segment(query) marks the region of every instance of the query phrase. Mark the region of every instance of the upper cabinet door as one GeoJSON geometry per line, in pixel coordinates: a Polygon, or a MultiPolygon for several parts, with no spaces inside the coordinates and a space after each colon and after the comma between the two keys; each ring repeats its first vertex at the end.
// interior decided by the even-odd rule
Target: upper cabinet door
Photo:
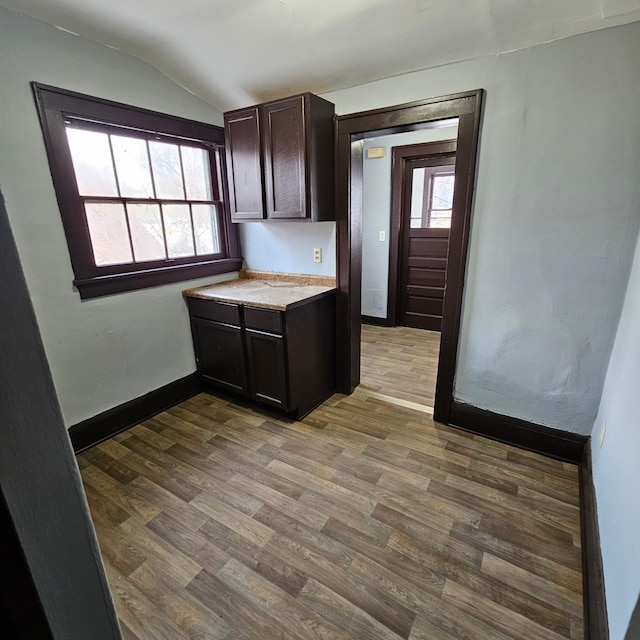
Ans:
{"type": "Polygon", "coordinates": [[[306,150],[304,100],[303,95],[293,98],[277,101],[262,106],[262,139],[263,145],[266,211],[268,219],[305,219],[308,215],[306,204],[306,150]]]}
{"type": "Polygon", "coordinates": [[[227,171],[231,217],[233,221],[254,220],[260,220],[265,217],[263,199],[260,134],[259,111],[257,106],[225,114],[225,130],[227,171]]]}

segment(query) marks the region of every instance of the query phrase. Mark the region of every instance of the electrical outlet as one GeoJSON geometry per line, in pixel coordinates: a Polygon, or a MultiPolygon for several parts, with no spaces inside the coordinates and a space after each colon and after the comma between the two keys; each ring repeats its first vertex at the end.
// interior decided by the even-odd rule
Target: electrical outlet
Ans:
{"type": "Polygon", "coordinates": [[[379,231],[379,241],[381,242],[385,242],[386,238],[386,233],[383,229],[382,231],[379,231]]]}
{"type": "Polygon", "coordinates": [[[605,438],[607,426],[606,421],[603,420],[600,432],[599,439],[599,447],[602,447],[605,438]]]}
{"type": "Polygon", "coordinates": [[[314,248],[313,259],[314,263],[321,263],[322,261],[322,249],[320,248],[314,248]]]}

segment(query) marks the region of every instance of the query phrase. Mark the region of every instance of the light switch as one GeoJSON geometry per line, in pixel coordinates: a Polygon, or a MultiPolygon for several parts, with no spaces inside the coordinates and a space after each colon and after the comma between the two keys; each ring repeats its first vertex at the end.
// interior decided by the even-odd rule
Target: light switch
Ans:
{"type": "Polygon", "coordinates": [[[385,242],[386,238],[386,233],[384,230],[380,230],[382,231],[379,231],[379,241],[381,242],[385,242]]]}

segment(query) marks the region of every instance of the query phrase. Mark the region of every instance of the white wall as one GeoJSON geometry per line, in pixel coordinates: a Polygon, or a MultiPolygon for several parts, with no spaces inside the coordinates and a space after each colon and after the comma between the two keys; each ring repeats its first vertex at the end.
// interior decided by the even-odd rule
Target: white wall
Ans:
{"type": "Polygon", "coordinates": [[[594,424],[592,436],[593,474],[595,486],[611,640],[623,640],[640,592],[640,435],[637,404],[640,387],[640,241],[639,237],[624,304],[607,372],[599,411],[594,424]],[[607,424],[602,448],[598,445],[603,422],[607,424]]]}
{"type": "Polygon", "coordinates": [[[181,296],[181,289],[199,284],[193,281],[81,302],[72,286],[73,274],[30,85],[32,80],[117,101],[221,125],[223,116],[214,108],[189,93],[140,60],[0,8],[0,182],[64,417],[67,427],[195,371],[187,310],[181,296]]]}
{"type": "Polygon", "coordinates": [[[457,125],[443,127],[437,127],[404,133],[366,138],[364,142],[364,152],[362,186],[363,208],[362,235],[362,314],[380,318],[387,318],[389,258],[389,243],[391,200],[391,175],[392,147],[453,139],[457,139],[457,125]],[[383,158],[367,159],[367,150],[374,147],[382,147],[386,150],[383,158]],[[385,242],[379,240],[379,231],[385,231],[385,242]]]}
{"type": "Polygon", "coordinates": [[[335,276],[336,268],[335,234],[336,230],[335,222],[320,222],[316,223],[300,222],[249,222],[240,224],[240,235],[245,269],[330,276],[335,276]],[[314,248],[320,248],[322,252],[322,263],[313,263],[314,248]]]}
{"type": "Polygon", "coordinates": [[[640,81],[640,22],[586,34],[516,52],[417,72],[323,95],[336,104],[338,115],[477,88],[486,90],[455,393],[457,400],[510,416],[585,434],[590,432],[597,409],[609,355],[620,312],[640,218],[640,81]]]}
{"type": "MultiPolygon", "coordinates": [[[[637,62],[640,57],[640,22],[582,35],[513,53],[413,73],[323,95],[336,104],[337,113],[346,113],[482,87],[486,94],[455,396],[462,401],[508,415],[587,434],[593,423],[622,302],[640,216],[639,150],[640,146],[640,90],[637,62]]],[[[72,273],[29,84],[32,80],[197,119],[221,124],[221,114],[137,59],[0,9],[0,58],[2,113],[0,124],[0,181],[67,425],[140,395],[194,370],[186,310],[179,292],[187,283],[82,302],[71,288],[72,273]]],[[[241,228],[247,267],[315,273],[333,272],[334,224],[268,225],[257,223],[241,228]],[[322,246],[326,261],[314,266],[310,249],[322,246]]]]}

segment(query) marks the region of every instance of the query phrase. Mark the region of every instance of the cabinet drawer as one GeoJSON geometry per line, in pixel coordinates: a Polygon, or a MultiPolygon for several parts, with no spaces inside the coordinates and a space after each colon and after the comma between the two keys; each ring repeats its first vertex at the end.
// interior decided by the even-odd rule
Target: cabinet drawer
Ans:
{"type": "Polygon", "coordinates": [[[279,334],[283,333],[282,311],[246,306],[244,310],[244,321],[247,328],[270,332],[279,334]]]}
{"type": "Polygon", "coordinates": [[[240,309],[238,305],[194,298],[188,298],[188,303],[190,315],[193,316],[233,325],[240,326],[240,309]]]}

